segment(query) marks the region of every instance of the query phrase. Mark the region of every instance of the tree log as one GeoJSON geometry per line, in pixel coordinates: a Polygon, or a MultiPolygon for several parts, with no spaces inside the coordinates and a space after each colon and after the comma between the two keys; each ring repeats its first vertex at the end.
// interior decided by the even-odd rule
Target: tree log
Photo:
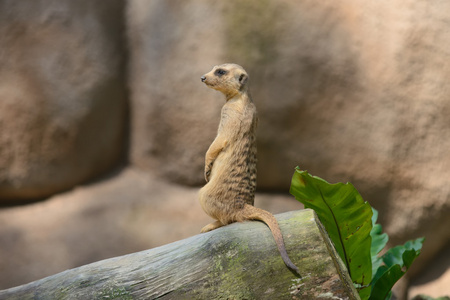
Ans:
{"type": "Polygon", "coordinates": [[[201,234],[163,246],[140,252],[97,262],[73,269],[20,286],[0,291],[0,299],[190,299],[359,299],[347,272],[327,235],[314,212],[307,209],[277,215],[289,256],[300,269],[301,277],[294,274],[283,263],[270,231],[266,225],[256,221],[232,224],[207,233],[201,234]]]}

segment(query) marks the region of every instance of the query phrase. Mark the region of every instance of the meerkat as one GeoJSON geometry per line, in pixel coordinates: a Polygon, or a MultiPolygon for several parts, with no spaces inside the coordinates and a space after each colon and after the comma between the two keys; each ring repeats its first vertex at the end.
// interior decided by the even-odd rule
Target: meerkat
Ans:
{"type": "Polygon", "coordinates": [[[258,120],[257,111],[249,92],[249,77],[246,71],[240,66],[236,64],[224,64],[215,67],[208,73],[201,77],[201,81],[211,88],[221,92],[225,95],[226,101],[221,111],[221,117],[217,135],[207,151],[205,158],[205,167],[204,174],[207,184],[199,191],[199,201],[204,211],[216,221],[202,228],[201,232],[207,232],[234,222],[241,222],[247,220],[259,220],[267,224],[272,233],[284,263],[292,270],[299,275],[299,270],[288,257],[280,228],[275,218],[270,212],[254,207],[254,201],[256,186],[256,164],[257,160],[256,133],[258,120]]]}

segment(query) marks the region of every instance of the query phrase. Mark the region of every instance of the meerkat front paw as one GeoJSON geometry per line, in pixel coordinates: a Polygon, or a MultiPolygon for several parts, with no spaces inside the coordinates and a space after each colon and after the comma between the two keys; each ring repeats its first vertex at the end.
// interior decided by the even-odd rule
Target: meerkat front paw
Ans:
{"type": "Polygon", "coordinates": [[[211,163],[207,165],[206,164],[204,174],[206,182],[209,182],[210,177],[211,173],[212,163],[211,163]]]}

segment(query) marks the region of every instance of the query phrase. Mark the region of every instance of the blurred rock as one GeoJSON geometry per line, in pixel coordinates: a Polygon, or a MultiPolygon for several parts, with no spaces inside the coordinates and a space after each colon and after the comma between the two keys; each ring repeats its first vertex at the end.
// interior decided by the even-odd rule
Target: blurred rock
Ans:
{"type": "MultiPolygon", "coordinates": [[[[336,1],[236,1],[128,0],[126,10],[127,41],[122,40],[124,1],[0,1],[0,199],[26,199],[46,196],[72,187],[117,165],[126,143],[123,132],[129,129],[131,166],[152,174],[158,183],[147,188],[111,187],[103,203],[89,218],[104,214],[103,224],[110,226],[113,219],[103,209],[110,198],[148,195],[149,202],[142,211],[148,214],[158,205],[158,185],[162,187],[161,195],[196,198],[190,188],[170,185],[168,181],[186,185],[203,185],[204,154],[215,136],[224,99],[221,94],[205,87],[199,77],[217,64],[233,61],[244,66],[251,76],[251,90],[259,112],[258,151],[258,190],[268,192],[287,191],[296,165],[331,182],[352,182],[367,201],[380,211],[380,221],[390,236],[391,247],[422,235],[427,237],[422,253],[409,272],[410,276],[419,275],[450,239],[450,184],[450,160],[449,85],[450,71],[450,3],[420,0],[363,2],[354,0],[336,1]],[[128,79],[130,97],[130,128],[126,128],[125,83],[128,79]],[[125,62],[129,73],[125,79],[125,62]]],[[[71,227],[86,230],[80,234],[61,231],[52,238],[52,249],[66,249],[65,255],[55,256],[59,268],[52,267],[53,255],[45,249],[39,254],[19,256],[14,266],[25,281],[30,279],[25,273],[45,275],[52,271],[151,246],[140,223],[126,234],[130,239],[114,240],[114,233],[104,234],[111,244],[100,239],[88,242],[98,245],[77,250],[82,258],[75,258],[69,246],[61,246],[65,239],[73,239],[74,248],[90,229],[104,230],[94,222],[87,229],[70,202],[71,197],[85,197],[95,204],[99,196],[90,196],[77,189],[43,203],[1,211],[5,223],[2,238],[10,243],[9,253],[45,241],[47,237],[30,237],[33,228],[41,228],[42,233],[58,222],[45,225],[49,203],[59,203],[58,216],[66,216],[71,227]],[[131,236],[130,231],[143,233],[143,237],[131,236]],[[44,220],[40,226],[34,214],[44,220]],[[112,251],[97,250],[105,245],[112,251]],[[43,207],[38,215],[34,209],[43,207]]],[[[182,218],[191,206],[177,208],[178,202],[163,214],[157,208],[152,226],[176,232],[169,238],[179,239],[185,224],[196,221],[197,215],[179,227],[164,223],[168,214],[182,218]]],[[[134,215],[122,223],[133,223],[134,215]]],[[[82,189],[96,189],[96,183],[82,189]]],[[[120,184],[121,180],[112,180],[110,184],[120,184]]]]}
{"type": "Polygon", "coordinates": [[[172,181],[191,185],[203,183],[204,155],[217,129],[220,109],[224,101],[213,92],[208,90],[199,78],[215,64],[222,61],[223,35],[223,23],[219,8],[222,4],[202,0],[193,2],[181,1],[132,1],[128,4],[128,32],[130,49],[131,129],[131,160],[134,165],[147,169],[172,181]]]}
{"type": "Polygon", "coordinates": [[[126,103],[125,85],[124,4],[124,0],[104,1],[16,1],[0,0],[0,202],[41,198],[72,187],[104,172],[117,165],[125,148],[126,103]]]}

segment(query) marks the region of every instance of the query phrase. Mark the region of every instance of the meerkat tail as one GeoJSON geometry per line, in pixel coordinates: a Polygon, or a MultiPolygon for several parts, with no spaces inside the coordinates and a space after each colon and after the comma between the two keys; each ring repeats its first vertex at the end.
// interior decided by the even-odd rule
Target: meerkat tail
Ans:
{"type": "Polygon", "coordinates": [[[284,242],[282,234],[278,223],[274,216],[271,213],[248,204],[245,205],[242,211],[244,219],[249,220],[258,220],[264,222],[270,229],[274,238],[279,251],[284,262],[288,268],[299,274],[299,269],[295,265],[290,259],[287,253],[284,242]]]}

